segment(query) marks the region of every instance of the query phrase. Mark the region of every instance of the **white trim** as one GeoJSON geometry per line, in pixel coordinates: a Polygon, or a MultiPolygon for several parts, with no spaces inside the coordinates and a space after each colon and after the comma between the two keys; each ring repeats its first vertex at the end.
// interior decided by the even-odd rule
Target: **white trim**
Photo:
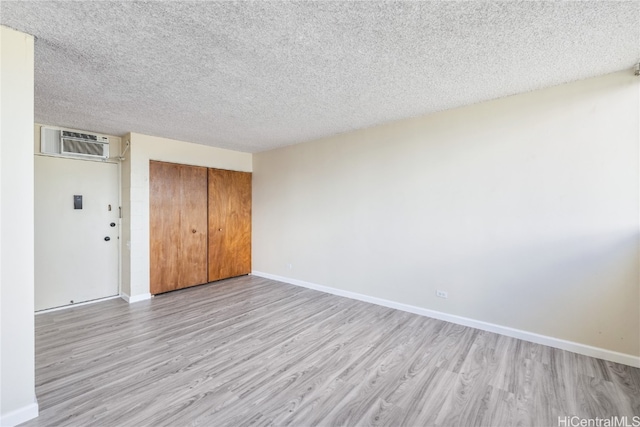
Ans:
{"type": "Polygon", "coordinates": [[[353,292],[312,283],[300,280],[257,271],[252,271],[253,275],[340,296],[416,314],[482,330],[499,334],[572,352],[592,357],[606,360],[634,367],[640,367],[640,357],[575,342],[552,337],[495,324],[406,304],[353,292]]]}
{"type": "Polygon", "coordinates": [[[138,295],[130,296],[129,295],[125,293],[120,293],[120,298],[131,304],[137,302],[151,299],[151,294],[149,293],[142,294],[138,295]]]}
{"type": "Polygon", "coordinates": [[[0,426],[5,427],[12,427],[38,417],[39,413],[39,407],[36,399],[34,397],[34,403],[24,406],[23,407],[2,415],[0,417],[0,426]]]}
{"type": "Polygon", "coordinates": [[[76,303],[63,306],[40,310],[35,312],[36,315],[41,314],[67,309],[80,306],[87,305],[108,300],[113,299],[119,298],[119,295],[115,295],[113,296],[105,297],[79,303],[76,303]]]}

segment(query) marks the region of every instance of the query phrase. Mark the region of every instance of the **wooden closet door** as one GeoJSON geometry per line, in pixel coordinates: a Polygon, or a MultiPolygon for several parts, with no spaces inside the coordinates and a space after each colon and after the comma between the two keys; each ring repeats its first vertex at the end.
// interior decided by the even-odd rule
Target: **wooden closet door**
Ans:
{"type": "Polygon", "coordinates": [[[150,166],[150,293],[155,294],[200,284],[207,283],[207,168],[151,161],[150,166]]]}
{"type": "Polygon", "coordinates": [[[209,205],[209,281],[213,281],[251,273],[251,173],[214,169],[209,169],[208,201],[209,205]]]}

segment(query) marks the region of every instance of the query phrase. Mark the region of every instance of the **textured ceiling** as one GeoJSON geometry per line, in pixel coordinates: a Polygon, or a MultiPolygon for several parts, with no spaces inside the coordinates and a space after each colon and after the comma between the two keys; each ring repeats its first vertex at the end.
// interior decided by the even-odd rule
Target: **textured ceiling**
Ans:
{"type": "Polygon", "coordinates": [[[97,1],[45,2],[0,1],[0,23],[36,36],[35,118],[38,122],[116,135],[131,131],[243,151],[256,152],[404,118],[411,117],[630,68],[640,60],[640,1],[558,2],[204,2],[123,2],[97,1]]]}

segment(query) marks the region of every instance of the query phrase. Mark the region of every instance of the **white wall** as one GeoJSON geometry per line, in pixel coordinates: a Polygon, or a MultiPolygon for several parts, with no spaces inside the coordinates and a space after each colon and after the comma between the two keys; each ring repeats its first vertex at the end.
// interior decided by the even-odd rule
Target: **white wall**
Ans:
{"type": "Polygon", "coordinates": [[[317,285],[504,327],[622,354],[622,360],[638,364],[640,352],[639,227],[639,79],[625,72],[597,78],[266,152],[254,155],[253,266],[256,274],[266,274],[293,282],[317,285]],[[448,299],[436,298],[436,288],[448,292],[448,299]]]}
{"type": "Polygon", "coordinates": [[[0,26],[0,260],[0,318],[1,322],[0,347],[0,425],[5,426],[17,424],[37,416],[38,407],[35,395],[34,360],[34,265],[33,188],[34,176],[33,158],[34,88],[34,37],[0,26]]]}
{"type": "Polygon", "coordinates": [[[154,160],[248,172],[252,172],[252,154],[238,152],[185,142],[133,133],[123,137],[123,145],[130,140],[130,148],[122,167],[123,173],[122,183],[123,209],[123,270],[122,286],[124,297],[132,301],[147,298],[149,294],[149,276],[150,272],[149,255],[149,161],[154,160]]]}

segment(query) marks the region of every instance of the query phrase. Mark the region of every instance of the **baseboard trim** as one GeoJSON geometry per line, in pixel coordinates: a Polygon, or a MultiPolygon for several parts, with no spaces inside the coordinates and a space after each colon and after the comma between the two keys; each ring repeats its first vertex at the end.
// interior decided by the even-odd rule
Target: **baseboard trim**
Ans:
{"type": "Polygon", "coordinates": [[[580,354],[626,365],[640,368],[640,357],[596,347],[504,326],[446,313],[384,299],[295,279],[253,270],[252,275],[282,282],[344,297],[416,314],[499,334],[580,354]]]}
{"type": "Polygon", "coordinates": [[[105,297],[79,303],[76,303],[53,308],[40,310],[35,312],[36,315],[57,311],[64,310],[80,306],[92,304],[112,299],[115,299],[120,297],[118,294],[113,296],[105,297]]]}
{"type": "Polygon", "coordinates": [[[128,303],[133,303],[151,299],[151,294],[149,293],[131,296],[125,293],[120,293],[120,297],[128,303]]]}
{"type": "Polygon", "coordinates": [[[0,426],[5,427],[12,427],[20,424],[35,418],[39,416],[39,409],[37,401],[36,402],[34,397],[34,403],[25,406],[5,414],[1,414],[0,419],[0,426]]]}

